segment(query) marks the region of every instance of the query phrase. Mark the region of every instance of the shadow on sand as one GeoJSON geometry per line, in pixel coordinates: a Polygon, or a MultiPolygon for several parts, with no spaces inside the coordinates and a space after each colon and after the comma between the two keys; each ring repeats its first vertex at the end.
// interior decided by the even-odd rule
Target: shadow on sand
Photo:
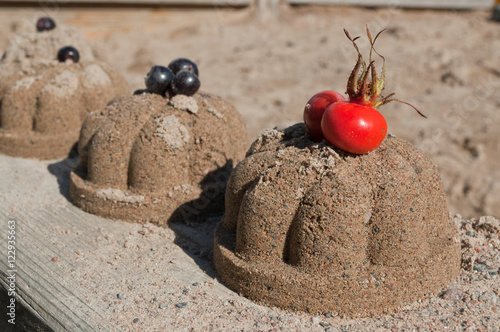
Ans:
{"type": "MultiPolygon", "coordinates": [[[[166,227],[171,228],[175,233],[174,243],[180,247],[206,274],[213,278],[218,278],[211,263],[215,227],[222,217],[224,213],[224,199],[226,187],[229,177],[233,169],[233,160],[228,160],[226,164],[207,174],[203,179],[200,184],[202,192],[198,198],[180,205],[168,219],[166,227]]],[[[49,165],[48,169],[51,174],[55,176],[58,182],[60,194],[64,196],[67,200],[71,202],[69,191],[70,183],[70,173],[79,164],[79,158],[75,149],[72,149],[67,158],[49,165]]]]}
{"type": "Polygon", "coordinates": [[[226,187],[230,175],[234,167],[231,159],[225,165],[207,174],[200,184],[203,190],[199,198],[183,204],[177,208],[168,220],[168,226],[175,232],[176,236],[174,242],[178,246],[195,261],[198,266],[208,275],[213,278],[217,278],[219,282],[222,282],[217,275],[211,262],[214,240],[214,233],[217,223],[222,219],[224,212],[224,199],[226,187]]]}
{"type": "Polygon", "coordinates": [[[77,144],[75,144],[71,150],[66,158],[60,161],[48,165],[48,171],[56,177],[59,187],[59,192],[69,201],[71,201],[69,192],[70,182],[70,174],[73,169],[79,162],[79,157],[77,151],[77,144]]]}

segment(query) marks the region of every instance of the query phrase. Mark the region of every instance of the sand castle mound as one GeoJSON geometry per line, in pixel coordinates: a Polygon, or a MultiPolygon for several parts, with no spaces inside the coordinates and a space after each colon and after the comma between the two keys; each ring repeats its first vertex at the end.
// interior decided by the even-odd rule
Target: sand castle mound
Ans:
{"type": "Polygon", "coordinates": [[[101,111],[92,113],[83,125],[79,145],[81,161],[79,168],[71,174],[71,197],[74,203],[85,211],[102,216],[138,222],[153,222],[161,224],[176,220],[192,220],[210,212],[222,210],[226,183],[233,166],[243,158],[247,142],[246,129],[239,114],[235,108],[220,98],[207,93],[199,92],[191,97],[178,95],[169,99],[159,95],[146,93],[118,98],[101,111]]]}
{"type": "Polygon", "coordinates": [[[252,299],[283,308],[325,314],[329,312],[351,316],[378,315],[438,292],[459,274],[460,254],[457,231],[447,209],[445,195],[436,166],[421,152],[408,143],[389,134],[379,149],[365,155],[351,155],[325,143],[315,143],[309,140],[304,123],[283,130],[271,130],[263,133],[252,145],[245,160],[238,164],[228,182],[225,217],[217,226],[214,253],[214,262],[218,273],[230,288],[252,299]]]}
{"type": "Polygon", "coordinates": [[[66,156],[78,139],[80,127],[89,112],[102,108],[112,98],[127,91],[127,86],[123,77],[108,65],[95,61],[91,50],[81,33],[74,28],[61,25],[50,31],[21,33],[14,37],[0,60],[0,153],[18,157],[46,159],[53,159],[66,156]],[[80,58],[78,63],[69,60],[65,62],[58,62],[58,51],[64,46],[73,46],[78,50],[80,58]]]}

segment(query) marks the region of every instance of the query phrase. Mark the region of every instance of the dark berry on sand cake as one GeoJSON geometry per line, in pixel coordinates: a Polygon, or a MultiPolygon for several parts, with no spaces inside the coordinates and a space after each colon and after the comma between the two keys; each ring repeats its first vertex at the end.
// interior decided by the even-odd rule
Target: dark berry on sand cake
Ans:
{"type": "Polygon", "coordinates": [[[168,67],[154,66],[145,78],[146,89],[137,91],[132,95],[118,97],[102,110],[91,113],[83,125],[79,143],[80,165],[71,175],[70,193],[73,203],[88,212],[105,217],[135,222],[153,222],[161,225],[171,221],[190,221],[202,218],[211,213],[222,213],[226,183],[234,165],[243,159],[248,144],[245,125],[235,108],[221,98],[205,92],[193,91],[192,85],[182,94],[173,93],[172,84],[178,75],[191,72],[182,70],[175,74],[168,67]]]}

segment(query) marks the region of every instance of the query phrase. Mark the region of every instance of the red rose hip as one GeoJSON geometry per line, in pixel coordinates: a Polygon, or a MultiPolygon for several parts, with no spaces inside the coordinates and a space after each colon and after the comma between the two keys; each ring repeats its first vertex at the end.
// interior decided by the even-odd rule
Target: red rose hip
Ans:
{"type": "Polygon", "coordinates": [[[372,107],[346,102],[340,102],[330,105],[326,110],[322,119],[321,125],[324,135],[328,142],[345,151],[355,154],[365,154],[379,147],[387,133],[387,124],[385,119],[382,114],[372,107]]]}
{"type": "Polygon", "coordinates": [[[304,121],[310,133],[314,140],[320,140],[324,138],[330,143],[343,150],[355,154],[365,154],[378,148],[387,134],[387,124],[385,118],[378,112],[377,108],[390,102],[397,101],[409,105],[422,116],[427,117],[412,105],[395,98],[393,93],[384,97],[380,96],[384,88],[386,71],[385,58],[375,50],[374,45],[376,40],[384,30],[380,31],[373,39],[367,26],[366,31],[370,45],[369,64],[365,62],[356,43],[359,37],[352,38],[348,32],[344,29],[346,36],[352,43],[358,54],[358,59],[347,82],[347,94],[349,98],[347,102],[339,93],[331,91],[320,92],[307,103],[304,112],[304,121]],[[373,52],[383,60],[382,75],[378,77],[373,58],[373,52]]]}
{"type": "Polygon", "coordinates": [[[345,98],[340,94],[334,91],[328,90],[327,91],[323,91],[316,94],[312,97],[310,99],[305,106],[303,115],[303,119],[309,132],[312,139],[317,142],[321,141],[324,137],[321,126],[321,121],[324,113],[327,107],[334,103],[341,101],[345,101],[345,98]]]}

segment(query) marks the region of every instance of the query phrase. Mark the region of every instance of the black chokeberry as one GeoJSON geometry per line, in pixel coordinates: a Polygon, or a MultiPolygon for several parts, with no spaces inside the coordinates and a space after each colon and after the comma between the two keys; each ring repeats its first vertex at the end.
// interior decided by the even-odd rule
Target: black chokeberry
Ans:
{"type": "Polygon", "coordinates": [[[48,31],[53,29],[56,27],[56,23],[55,22],[52,18],[48,17],[42,17],[40,18],[39,18],[36,24],[37,31],[41,32],[42,31],[48,31]]]}
{"type": "Polygon", "coordinates": [[[59,50],[57,55],[58,59],[60,62],[64,62],[69,59],[71,59],[76,64],[79,60],[79,52],[74,47],[70,46],[65,46],[59,50]]]}
{"type": "Polygon", "coordinates": [[[189,96],[195,94],[198,90],[201,84],[199,78],[192,72],[184,70],[177,73],[173,79],[171,87],[174,94],[181,94],[189,96]]]}
{"type": "Polygon", "coordinates": [[[198,69],[195,63],[188,59],[184,58],[179,58],[174,60],[169,64],[169,68],[173,73],[175,75],[179,72],[185,70],[189,71],[193,73],[197,76],[199,76],[198,69]]]}
{"type": "Polygon", "coordinates": [[[146,87],[149,92],[157,94],[164,95],[173,79],[174,75],[171,70],[165,67],[161,66],[153,66],[147,75],[145,79],[145,83],[146,87]]]}

